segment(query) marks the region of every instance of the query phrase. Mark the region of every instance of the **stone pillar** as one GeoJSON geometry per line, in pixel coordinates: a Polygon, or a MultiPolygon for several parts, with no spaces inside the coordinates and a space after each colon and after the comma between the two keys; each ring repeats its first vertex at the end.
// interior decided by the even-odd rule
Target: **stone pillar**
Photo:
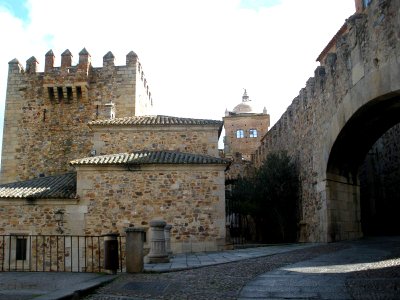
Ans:
{"type": "Polygon", "coordinates": [[[166,222],[162,220],[151,220],[150,223],[151,238],[150,243],[150,251],[147,257],[148,257],[149,263],[165,263],[169,262],[169,258],[165,246],[165,240],[164,229],[166,225],[166,222]]]}
{"type": "Polygon", "coordinates": [[[164,229],[165,245],[166,251],[169,257],[173,256],[172,255],[171,245],[170,240],[170,232],[172,227],[173,226],[168,224],[168,225],[165,226],[164,229]]]}
{"type": "Polygon", "coordinates": [[[126,235],[126,273],[139,273],[143,271],[144,267],[144,263],[143,259],[144,255],[143,250],[144,239],[145,229],[141,228],[136,228],[130,227],[125,229],[126,235]]]}

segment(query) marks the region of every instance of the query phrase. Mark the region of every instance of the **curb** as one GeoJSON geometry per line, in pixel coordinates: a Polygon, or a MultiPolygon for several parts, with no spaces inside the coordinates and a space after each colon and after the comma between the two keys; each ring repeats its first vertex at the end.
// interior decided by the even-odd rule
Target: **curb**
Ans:
{"type": "Polygon", "coordinates": [[[79,299],[82,297],[87,295],[94,290],[102,286],[111,282],[116,279],[120,275],[100,275],[99,277],[89,280],[73,286],[69,288],[59,290],[43,295],[39,297],[35,298],[35,300],[60,300],[79,299]]]}

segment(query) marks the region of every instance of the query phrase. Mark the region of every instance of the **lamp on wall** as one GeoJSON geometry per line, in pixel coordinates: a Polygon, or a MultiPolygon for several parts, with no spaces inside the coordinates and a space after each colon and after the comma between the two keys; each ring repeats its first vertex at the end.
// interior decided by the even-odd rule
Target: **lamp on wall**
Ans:
{"type": "Polygon", "coordinates": [[[57,227],[56,231],[61,234],[64,233],[63,227],[63,223],[64,211],[62,209],[58,209],[58,210],[54,212],[55,221],[57,222],[57,227]]]}

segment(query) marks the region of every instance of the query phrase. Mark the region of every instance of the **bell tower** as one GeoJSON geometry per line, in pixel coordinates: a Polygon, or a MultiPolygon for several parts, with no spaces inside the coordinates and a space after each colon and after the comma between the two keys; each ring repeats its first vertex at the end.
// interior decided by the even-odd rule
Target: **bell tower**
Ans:
{"type": "Polygon", "coordinates": [[[264,108],[262,112],[255,112],[252,101],[248,95],[245,88],[242,97],[242,101],[231,111],[226,110],[224,120],[225,135],[224,142],[224,151],[226,157],[236,157],[240,154],[243,160],[251,161],[253,154],[259,146],[262,138],[267,132],[270,125],[270,117],[265,108],[264,108]]]}

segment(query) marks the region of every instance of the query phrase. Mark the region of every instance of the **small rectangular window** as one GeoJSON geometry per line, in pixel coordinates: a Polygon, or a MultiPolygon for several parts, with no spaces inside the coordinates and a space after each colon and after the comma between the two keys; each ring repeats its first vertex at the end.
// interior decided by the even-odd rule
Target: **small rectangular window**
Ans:
{"type": "Polygon", "coordinates": [[[259,135],[258,134],[256,129],[250,129],[249,132],[249,137],[251,138],[255,138],[259,135]]]}
{"type": "Polygon", "coordinates": [[[54,89],[53,87],[48,87],[48,94],[50,101],[54,101],[55,100],[54,89]]]}
{"type": "Polygon", "coordinates": [[[17,237],[16,240],[16,260],[26,260],[27,241],[28,240],[24,237],[17,237]]]}
{"type": "Polygon", "coordinates": [[[72,87],[68,87],[66,88],[67,90],[67,101],[70,102],[73,100],[73,96],[72,87]]]}
{"type": "Polygon", "coordinates": [[[82,99],[82,90],[80,86],[77,86],[76,88],[76,92],[77,98],[78,100],[82,99]]]}
{"type": "Polygon", "coordinates": [[[62,101],[64,97],[63,92],[63,88],[61,87],[57,87],[57,89],[58,101],[60,102],[62,101]]]}
{"type": "Polygon", "coordinates": [[[371,0],[363,0],[364,8],[368,7],[371,3],[373,1],[371,0]]]}
{"type": "Polygon", "coordinates": [[[239,129],[239,130],[236,131],[236,138],[240,139],[238,138],[244,138],[244,130],[239,129]]]}

